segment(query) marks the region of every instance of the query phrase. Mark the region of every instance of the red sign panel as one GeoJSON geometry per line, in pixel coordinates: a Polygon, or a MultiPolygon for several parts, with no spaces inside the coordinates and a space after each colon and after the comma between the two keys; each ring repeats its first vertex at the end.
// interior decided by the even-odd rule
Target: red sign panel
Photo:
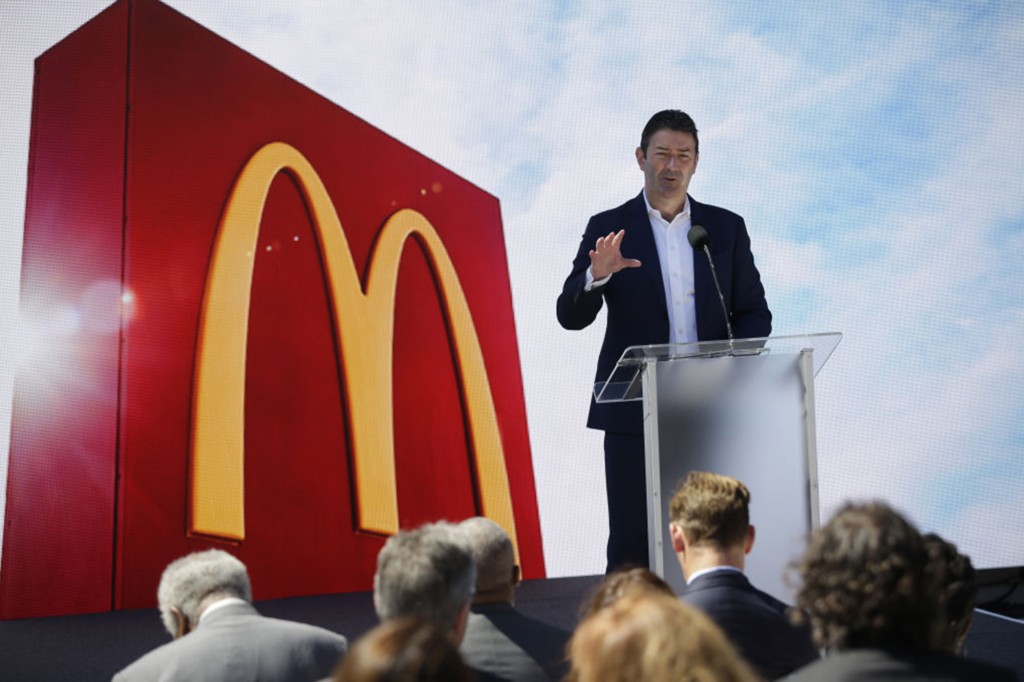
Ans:
{"type": "Polygon", "coordinates": [[[455,520],[482,513],[498,520],[514,536],[526,577],[545,574],[499,205],[498,200],[155,0],[121,0],[37,59],[23,262],[22,316],[37,338],[16,382],[0,592],[0,618],[16,618],[152,606],[160,572],[172,558],[213,545],[226,547],[248,564],[258,599],[370,589],[377,552],[389,532],[439,518],[455,520]]]}

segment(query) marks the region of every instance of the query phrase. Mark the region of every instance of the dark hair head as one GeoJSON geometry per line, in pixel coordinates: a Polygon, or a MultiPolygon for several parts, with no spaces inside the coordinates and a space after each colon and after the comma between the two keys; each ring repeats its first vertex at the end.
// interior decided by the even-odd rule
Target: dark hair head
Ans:
{"type": "Polygon", "coordinates": [[[692,134],[695,144],[695,153],[699,153],[699,142],[697,128],[692,118],[683,111],[674,109],[667,109],[654,114],[647,123],[642,132],[640,146],[645,156],[652,136],[660,130],[667,129],[692,134]]]}
{"type": "Polygon", "coordinates": [[[936,644],[936,623],[941,610],[941,599],[924,540],[912,524],[885,503],[873,502],[866,504],[847,504],[813,535],[798,569],[803,583],[797,594],[797,620],[809,619],[816,645],[840,650],[862,648],[896,648],[919,651],[931,648],[936,644]]]}

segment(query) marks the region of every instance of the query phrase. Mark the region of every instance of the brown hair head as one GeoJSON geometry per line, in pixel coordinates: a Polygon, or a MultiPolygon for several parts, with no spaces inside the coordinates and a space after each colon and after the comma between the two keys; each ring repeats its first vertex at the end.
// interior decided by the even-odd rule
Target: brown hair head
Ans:
{"type": "Polygon", "coordinates": [[[892,647],[909,650],[924,650],[935,646],[938,620],[942,610],[941,591],[923,539],[911,523],[885,503],[872,502],[865,504],[847,504],[813,535],[798,568],[802,583],[797,595],[797,620],[810,620],[814,640],[819,646],[840,649],[892,647]]]}
{"type": "Polygon", "coordinates": [[[401,617],[382,623],[358,639],[334,671],[332,678],[335,682],[469,682],[476,679],[475,673],[464,663],[450,636],[435,623],[415,617],[401,617]]]}
{"type": "Polygon", "coordinates": [[[682,529],[688,542],[694,545],[708,544],[721,549],[746,541],[749,527],[750,492],[743,483],[731,477],[702,471],[693,471],[677,486],[669,506],[671,521],[682,529]]]}

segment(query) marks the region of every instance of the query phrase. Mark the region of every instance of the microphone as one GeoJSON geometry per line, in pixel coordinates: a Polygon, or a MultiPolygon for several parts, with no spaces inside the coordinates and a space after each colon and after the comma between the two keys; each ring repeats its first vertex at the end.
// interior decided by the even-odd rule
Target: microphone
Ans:
{"type": "Polygon", "coordinates": [[[696,250],[704,250],[708,244],[709,238],[707,231],[702,225],[692,225],[687,235],[687,238],[692,248],[696,250]]]}
{"type": "Polygon", "coordinates": [[[724,299],[713,260],[708,246],[709,240],[709,236],[707,231],[702,225],[692,225],[687,235],[688,242],[695,251],[703,251],[707,258],[723,312],[727,330],[730,347],[734,339],[731,327],[730,318],[724,299]]]}

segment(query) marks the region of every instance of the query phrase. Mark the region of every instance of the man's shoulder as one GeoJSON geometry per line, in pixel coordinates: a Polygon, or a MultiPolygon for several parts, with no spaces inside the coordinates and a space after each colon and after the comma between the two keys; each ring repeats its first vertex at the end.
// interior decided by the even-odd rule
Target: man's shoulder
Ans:
{"type": "Polygon", "coordinates": [[[330,643],[339,643],[344,646],[347,642],[344,636],[322,627],[310,624],[264,616],[260,616],[258,621],[254,623],[256,627],[290,635],[296,638],[305,638],[330,643]]]}

